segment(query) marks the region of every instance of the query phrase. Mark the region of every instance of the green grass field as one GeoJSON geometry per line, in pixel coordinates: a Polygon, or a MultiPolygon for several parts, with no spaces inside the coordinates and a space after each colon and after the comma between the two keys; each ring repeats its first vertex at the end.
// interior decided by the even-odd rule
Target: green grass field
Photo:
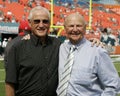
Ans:
{"type": "MultiPolygon", "coordinates": [[[[0,96],[5,96],[5,82],[4,84],[5,74],[3,61],[0,60],[0,96]]],[[[120,61],[118,62],[114,62],[116,68],[119,74],[120,77],[120,61]]],[[[119,94],[118,96],[120,96],[119,94]]]]}
{"type": "Polygon", "coordinates": [[[0,60],[0,96],[5,96],[5,85],[4,81],[5,77],[5,73],[3,63],[4,62],[0,60]]]}

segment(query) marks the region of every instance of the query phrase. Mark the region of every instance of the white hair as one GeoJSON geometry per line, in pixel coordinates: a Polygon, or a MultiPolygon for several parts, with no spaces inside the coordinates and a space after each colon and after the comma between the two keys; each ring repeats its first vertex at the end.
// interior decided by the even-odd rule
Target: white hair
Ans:
{"type": "Polygon", "coordinates": [[[30,10],[30,12],[28,16],[28,20],[32,19],[33,13],[34,11],[39,10],[44,10],[48,15],[50,21],[50,14],[49,10],[41,6],[38,6],[33,8],[30,10]]]}

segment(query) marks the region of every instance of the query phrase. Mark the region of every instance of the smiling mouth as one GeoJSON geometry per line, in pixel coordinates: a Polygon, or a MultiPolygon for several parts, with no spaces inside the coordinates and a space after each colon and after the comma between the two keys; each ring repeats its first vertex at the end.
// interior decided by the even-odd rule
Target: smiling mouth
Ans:
{"type": "Polygon", "coordinates": [[[44,31],[46,29],[36,29],[39,31],[44,31]]]}
{"type": "Polygon", "coordinates": [[[70,33],[70,35],[75,35],[76,36],[81,34],[83,33],[70,33]]]}

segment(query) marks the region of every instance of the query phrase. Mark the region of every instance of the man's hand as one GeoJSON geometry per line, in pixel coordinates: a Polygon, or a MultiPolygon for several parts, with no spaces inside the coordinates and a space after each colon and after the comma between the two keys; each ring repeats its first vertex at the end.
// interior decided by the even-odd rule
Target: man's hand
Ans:
{"type": "Polygon", "coordinates": [[[95,38],[92,38],[88,39],[92,42],[92,46],[96,45],[97,47],[100,46],[103,48],[105,48],[105,43],[101,42],[99,39],[95,38]]]}
{"type": "Polygon", "coordinates": [[[30,34],[26,34],[28,35],[23,36],[22,40],[29,40],[30,38],[30,34]]]}

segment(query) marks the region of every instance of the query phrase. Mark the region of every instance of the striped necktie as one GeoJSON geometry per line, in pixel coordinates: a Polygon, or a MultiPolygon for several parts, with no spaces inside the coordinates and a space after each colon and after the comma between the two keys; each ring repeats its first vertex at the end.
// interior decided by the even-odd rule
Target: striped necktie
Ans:
{"type": "Polygon", "coordinates": [[[76,46],[72,46],[70,49],[70,51],[67,58],[66,62],[64,66],[64,69],[62,73],[62,76],[59,83],[58,90],[58,96],[66,96],[67,88],[69,84],[70,77],[73,63],[74,63],[74,52],[76,48],[74,47],[76,46]]]}

